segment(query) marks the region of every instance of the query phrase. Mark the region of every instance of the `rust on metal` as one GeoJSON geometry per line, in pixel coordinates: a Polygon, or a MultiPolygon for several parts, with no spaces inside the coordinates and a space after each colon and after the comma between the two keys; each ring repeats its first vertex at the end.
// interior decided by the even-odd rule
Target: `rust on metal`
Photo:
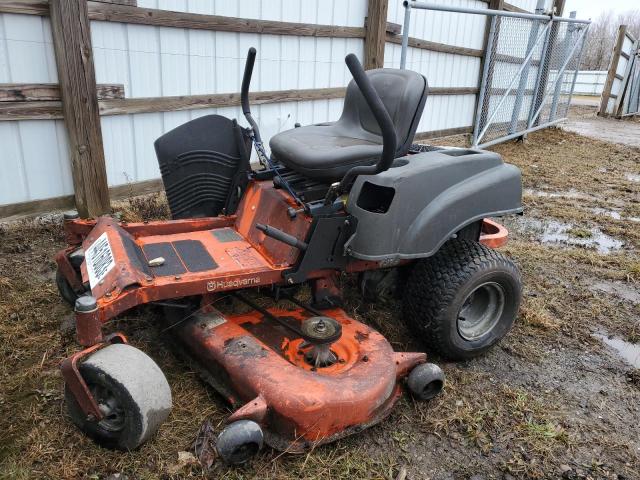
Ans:
{"type": "Polygon", "coordinates": [[[66,385],[73,395],[82,411],[87,415],[98,421],[102,419],[103,415],[98,405],[79,371],[78,366],[81,360],[98,350],[113,343],[128,343],[125,335],[121,333],[117,332],[108,336],[103,342],[95,344],[81,351],[75,353],[69,357],[63,360],[60,366],[61,372],[66,385]]]}

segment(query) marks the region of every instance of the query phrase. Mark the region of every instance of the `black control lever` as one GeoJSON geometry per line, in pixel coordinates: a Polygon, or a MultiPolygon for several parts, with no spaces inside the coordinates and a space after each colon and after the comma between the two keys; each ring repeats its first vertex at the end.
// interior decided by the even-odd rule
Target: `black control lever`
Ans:
{"type": "Polygon", "coordinates": [[[255,226],[258,230],[262,231],[265,235],[298,249],[304,251],[308,248],[308,244],[291,235],[284,232],[274,227],[258,223],[255,226]]]}

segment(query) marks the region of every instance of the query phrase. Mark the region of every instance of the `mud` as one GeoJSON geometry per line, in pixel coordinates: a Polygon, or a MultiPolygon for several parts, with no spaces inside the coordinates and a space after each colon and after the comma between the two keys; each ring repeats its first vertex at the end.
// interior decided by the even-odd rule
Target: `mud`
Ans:
{"type": "MultiPolygon", "coordinates": [[[[443,394],[426,404],[404,397],[389,418],[373,428],[302,455],[284,454],[267,449],[245,467],[230,469],[211,457],[203,465],[185,460],[205,420],[218,433],[230,411],[227,405],[166,347],[167,341],[157,324],[161,311],[149,307],[132,311],[106,326],[108,331],[122,330],[134,345],[151,355],[165,372],[172,389],[175,409],[156,437],[135,452],[113,452],[98,447],[73,427],[66,415],[59,361],[78,349],[69,328],[70,308],[59,299],[53,280],[53,253],[63,245],[62,230],[56,218],[0,226],[0,421],[0,478],[125,478],[316,479],[395,479],[405,471],[407,479],[640,479],[640,370],[628,361],[640,341],[640,256],[640,229],[629,218],[640,218],[640,197],[636,183],[625,176],[640,165],[640,150],[593,140],[558,130],[550,130],[530,135],[528,141],[495,147],[506,159],[523,169],[525,219],[503,219],[511,231],[510,241],[503,251],[517,262],[524,276],[524,297],[517,323],[505,340],[481,358],[453,364],[430,354],[430,360],[442,365],[448,379],[443,394]],[[556,237],[544,240],[546,225],[554,225],[556,237]],[[532,191],[550,192],[539,196],[532,191]]],[[[342,277],[349,314],[382,332],[398,351],[422,350],[421,340],[410,333],[402,321],[400,300],[382,299],[374,304],[362,302],[353,277],[342,277]]],[[[127,220],[157,218],[167,215],[162,197],[135,199],[119,207],[127,220]]]]}

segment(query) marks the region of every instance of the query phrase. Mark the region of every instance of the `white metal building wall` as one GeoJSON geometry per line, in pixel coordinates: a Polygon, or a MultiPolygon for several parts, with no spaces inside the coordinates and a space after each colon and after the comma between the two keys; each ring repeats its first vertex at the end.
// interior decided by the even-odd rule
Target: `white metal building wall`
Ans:
{"type": "MultiPolygon", "coordinates": [[[[284,36],[220,32],[93,21],[91,25],[97,83],[123,83],[126,98],[234,92],[239,91],[246,50],[255,45],[258,53],[252,91],[317,88],[345,86],[351,78],[344,64],[344,56],[352,51],[362,58],[364,40],[284,36]]],[[[66,134],[62,120],[0,121],[0,205],[54,197],[73,193],[66,134]]],[[[101,117],[109,185],[113,186],[160,177],[152,144],[154,140],[168,130],[198,116],[216,113],[244,120],[238,107],[188,111],[110,116],[101,117]]],[[[240,2],[225,0],[138,0],[141,7],[250,18],[362,27],[367,10],[367,0],[244,0],[240,2]]],[[[49,21],[46,17],[26,15],[0,14],[0,83],[56,83],[57,79],[49,21]]],[[[482,49],[485,16],[417,11],[413,16],[410,35],[440,43],[482,49]]],[[[407,66],[424,74],[432,87],[476,87],[478,82],[480,59],[410,48],[407,66]]],[[[280,131],[293,127],[294,123],[309,124],[338,118],[341,110],[342,99],[258,105],[254,110],[265,139],[280,131]]],[[[476,95],[430,96],[418,131],[424,131],[471,126],[476,95]]],[[[386,44],[385,65],[398,67],[400,55],[400,45],[386,44]]],[[[400,0],[390,0],[388,21],[402,24],[403,10],[400,0]]],[[[476,0],[452,0],[452,4],[486,9],[487,3],[476,0]]],[[[536,0],[519,0],[511,2],[526,9],[536,0]]],[[[449,0],[436,0],[446,5],[449,0]]]]}

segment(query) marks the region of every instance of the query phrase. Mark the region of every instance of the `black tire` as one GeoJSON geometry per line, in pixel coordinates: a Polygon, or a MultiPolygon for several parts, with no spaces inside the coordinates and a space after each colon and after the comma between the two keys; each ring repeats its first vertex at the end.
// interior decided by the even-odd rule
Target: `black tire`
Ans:
{"type": "Polygon", "coordinates": [[[60,270],[56,270],[56,284],[59,292],[61,296],[67,303],[73,307],[78,296],[60,270]]]}
{"type": "Polygon", "coordinates": [[[260,426],[257,423],[250,420],[239,420],[228,425],[218,436],[216,444],[216,449],[219,455],[224,462],[230,465],[240,465],[245,463],[258,453],[263,445],[263,433],[260,426]]]}
{"type": "Polygon", "coordinates": [[[406,285],[403,303],[404,315],[409,326],[421,338],[428,348],[436,351],[443,357],[454,360],[464,360],[480,355],[504,337],[513,325],[520,305],[522,290],[520,273],[512,261],[500,253],[477,242],[461,239],[449,240],[434,256],[416,262],[406,285]]]}
{"type": "Polygon", "coordinates": [[[419,400],[426,401],[431,399],[438,395],[444,387],[445,377],[444,373],[439,366],[431,363],[424,363],[414,367],[407,378],[407,386],[413,397],[419,400]]]}
{"type": "Polygon", "coordinates": [[[170,388],[160,369],[150,357],[132,346],[123,344],[114,344],[99,350],[79,366],[80,373],[105,415],[105,419],[98,421],[87,417],[81,409],[72,393],[65,385],[65,398],[68,412],[74,424],[98,444],[106,448],[122,450],[131,450],[137,448],[154,434],[170,413],[172,402],[170,388]]]}

